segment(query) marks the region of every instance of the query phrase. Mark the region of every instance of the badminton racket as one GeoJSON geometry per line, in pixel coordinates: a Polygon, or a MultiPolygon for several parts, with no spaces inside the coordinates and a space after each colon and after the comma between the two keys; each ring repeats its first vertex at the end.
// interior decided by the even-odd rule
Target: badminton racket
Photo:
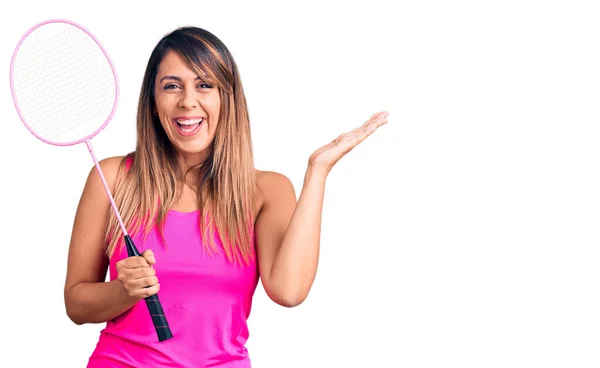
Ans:
{"type": "MultiPolygon", "coordinates": [[[[92,157],[124,236],[128,256],[139,256],[140,254],[125,228],[92,147],[91,139],[104,129],[114,115],[119,95],[117,74],[110,58],[97,39],[85,28],[71,21],[56,19],[42,22],[34,26],[24,34],[18,43],[12,57],[10,68],[10,82],[13,100],[20,119],[32,134],[45,143],[57,146],[68,146],[85,143],[92,157]]],[[[170,339],[172,335],[157,294],[145,298],[159,341],[170,339]]]]}

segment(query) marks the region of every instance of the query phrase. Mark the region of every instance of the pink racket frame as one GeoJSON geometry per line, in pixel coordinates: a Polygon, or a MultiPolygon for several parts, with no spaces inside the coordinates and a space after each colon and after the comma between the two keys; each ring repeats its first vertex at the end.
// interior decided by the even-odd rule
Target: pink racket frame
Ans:
{"type": "Polygon", "coordinates": [[[118,79],[113,62],[108,55],[106,51],[97,38],[88,30],[82,26],[70,20],[58,19],[52,19],[37,24],[27,31],[19,41],[12,56],[10,67],[10,81],[11,91],[16,110],[20,118],[29,131],[40,140],[46,143],[58,146],[68,146],[86,142],[103,130],[112,118],[116,110],[119,97],[119,86],[118,79]],[[14,89],[13,70],[16,57],[21,46],[24,41],[33,31],[42,26],[51,23],[65,23],[79,28],[93,39],[99,47],[108,61],[112,71],[115,81],[115,98],[112,110],[105,122],[95,131],[89,135],[79,140],[71,142],[56,142],[45,139],[37,134],[27,123],[17,103],[14,89]]]}
{"type": "Polygon", "coordinates": [[[51,19],[39,23],[30,28],[21,38],[18,43],[11,59],[10,68],[10,84],[13,101],[17,112],[21,120],[27,129],[36,137],[45,143],[57,146],[69,146],[78,144],[84,142],[86,145],[93,159],[95,166],[100,173],[100,177],[107,193],[112,206],[115,211],[118,221],[125,235],[127,235],[126,230],[104,177],[90,141],[95,136],[104,129],[113,117],[116,110],[119,97],[119,83],[116,71],[113,62],[104,48],[97,38],[88,30],[84,27],[72,21],[63,19],[51,19]],[[115,99],[113,104],[113,108],[106,120],[99,128],[89,135],[79,140],[71,142],[57,142],[45,139],[38,134],[26,121],[18,105],[14,87],[13,71],[16,57],[21,46],[24,41],[33,31],[42,26],[51,23],[62,23],[71,25],[76,27],[84,32],[95,41],[108,61],[115,81],[115,99]]]}

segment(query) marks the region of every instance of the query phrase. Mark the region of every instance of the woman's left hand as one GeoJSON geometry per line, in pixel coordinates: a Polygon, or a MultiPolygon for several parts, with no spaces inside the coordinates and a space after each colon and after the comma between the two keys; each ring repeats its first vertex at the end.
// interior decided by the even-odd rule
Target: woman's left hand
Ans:
{"type": "Polygon", "coordinates": [[[375,114],[364,124],[360,127],[348,132],[342,134],[328,144],[317,149],[309,158],[309,168],[328,174],[334,165],[345,155],[370,135],[378,128],[387,123],[388,112],[384,111],[375,114]]]}

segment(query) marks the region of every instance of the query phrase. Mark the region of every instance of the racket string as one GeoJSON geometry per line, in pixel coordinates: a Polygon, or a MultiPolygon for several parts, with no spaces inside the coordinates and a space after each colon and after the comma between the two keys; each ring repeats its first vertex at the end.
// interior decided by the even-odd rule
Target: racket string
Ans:
{"type": "Polygon", "coordinates": [[[26,39],[21,46],[14,67],[14,88],[21,112],[31,129],[45,139],[58,142],[78,141],[88,136],[101,126],[109,116],[114,107],[116,90],[115,78],[109,62],[94,40],[78,28],[62,24],[40,27],[26,39]]]}

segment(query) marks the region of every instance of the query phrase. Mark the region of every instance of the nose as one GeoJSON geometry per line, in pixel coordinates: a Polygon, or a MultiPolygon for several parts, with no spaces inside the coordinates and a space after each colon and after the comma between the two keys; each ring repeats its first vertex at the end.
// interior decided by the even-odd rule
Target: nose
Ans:
{"type": "Polygon", "coordinates": [[[197,108],[199,104],[198,103],[194,89],[187,88],[183,90],[179,104],[180,108],[191,109],[197,108]]]}

